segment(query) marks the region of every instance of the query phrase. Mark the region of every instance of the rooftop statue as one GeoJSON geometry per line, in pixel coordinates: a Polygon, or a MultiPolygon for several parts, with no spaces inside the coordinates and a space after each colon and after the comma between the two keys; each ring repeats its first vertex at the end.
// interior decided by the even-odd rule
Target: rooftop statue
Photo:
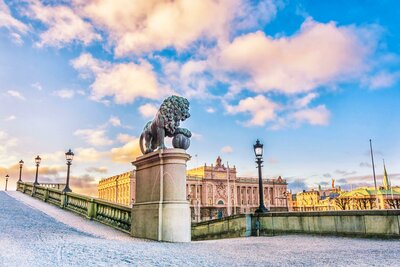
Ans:
{"type": "Polygon", "coordinates": [[[180,122],[185,120],[190,117],[189,110],[189,101],[185,98],[173,95],[165,99],[161,105],[154,119],[146,124],[140,136],[140,148],[142,153],[145,154],[155,151],[157,149],[165,149],[166,147],[164,141],[164,137],[173,137],[172,143],[174,148],[187,149],[190,145],[191,132],[185,128],[179,128],[180,122]]]}

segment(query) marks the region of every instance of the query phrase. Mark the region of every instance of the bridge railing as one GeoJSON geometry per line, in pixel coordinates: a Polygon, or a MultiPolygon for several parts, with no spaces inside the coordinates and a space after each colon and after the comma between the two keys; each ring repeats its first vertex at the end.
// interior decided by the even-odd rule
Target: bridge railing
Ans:
{"type": "Polygon", "coordinates": [[[297,212],[271,212],[264,214],[246,214],[235,215],[219,219],[196,223],[192,223],[192,240],[197,240],[216,239],[232,237],[255,236],[261,236],[293,234],[331,235],[338,236],[391,238],[400,239],[400,209],[395,210],[368,210],[346,211],[297,212]]]}
{"type": "Polygon", "coordinates": [[[48,188],[48,195],[47,202],[59,206],[63,206],[61,205],[62,197],[62,192],[60,190],[51,188],[48,188]]]}
{"type": "Polygon", "coordinates": [[[92,204],[95,212],[92,216],[96,220],[108,225],[119,229],[125,232],[130,233],[131,225],[131,208],[129,207],[120,205],[97,199],[95,199],[92,204]]]}
{"type": "Polygon", "coordinates": [[[49,188],[60,189],[62,190],[65,186],[67,184],[61,183],[41,183],[40,186],[49,188]]]}
{"type": "Polygon", "coordinates": [[[32,183],[18,182],[16,190],[33,197],[60,207],[92,220],[94,220],[112,227],[129,234],[131,230],[131,208],[129,207],[82,195],[71,192],[65,193],[58,189],[40,185],[34,186],[32,183]]]}

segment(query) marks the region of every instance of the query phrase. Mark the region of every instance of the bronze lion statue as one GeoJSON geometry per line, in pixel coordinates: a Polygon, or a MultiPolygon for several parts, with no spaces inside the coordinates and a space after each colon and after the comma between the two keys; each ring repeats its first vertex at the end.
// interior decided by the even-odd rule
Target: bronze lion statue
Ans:
{"type": "Polygon", "coordinates": [[[179,128],[180,122],[185,120],[190,117],[189,108],[189,101],[185,98],[173,95],[165,99],[161,105],[154,119],[146,124],[140,136],[140,148],[142,153],[145,154],[152,152],[157,149],[165,149],[164,138],[167,137],[174,137],[178,136],[181,138],[186,138],[188,142],[192,134],[188,129],[183,128],[179,128]]]}

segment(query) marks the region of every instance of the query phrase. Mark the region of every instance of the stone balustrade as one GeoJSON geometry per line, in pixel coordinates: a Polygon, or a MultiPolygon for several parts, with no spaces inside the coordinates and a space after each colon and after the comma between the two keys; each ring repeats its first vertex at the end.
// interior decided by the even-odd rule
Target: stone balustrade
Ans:
{"type": "Polygon", "coordinates": [[[103,200],[96,199],[93,203],[94,207],[93,208],[94,211],[92,217],[96,220],[125,232],[130,233],[131,227],[131,208],[117,204],[108,202],[103,200]]]}
{"type": "Polygon", "coordinates": [[[131,229],[131,208],[129,207],[82,195],[71,192],[65,193],[58,189],[52,187],[39,185],[34,187],[32,183],[18,182],[17,185],[17,190],[23,193],[70,211],[87,218],[107,225],[124,232],[130,233],[131,229]]]}
{"type": "Polygon", "coordinates": [[[41,183],[40,186],[48,188],[61,189],[61,190],[64,189],[66,184],[62,183],[41,183]]]}
{"type": "Polygon", "coordinates": [[[61,203],[62,197],[62,193],[61,191],[56,189],[48,188],[47,191],[49,192],[48,195],[47,202],[58,206],[62,206],[61,203]]]}
{"type": "Polygon", "coordinates": [[[400,238],[400,210],[359,210],[355,211],[332,211],[310,212],[272,212],[265,214],[237,215],[209,221],[192,224],[192,240],[218,239],[221,238],[266,235],[301,234],[312,234],[342,236],[361,237],[400,238]]]}

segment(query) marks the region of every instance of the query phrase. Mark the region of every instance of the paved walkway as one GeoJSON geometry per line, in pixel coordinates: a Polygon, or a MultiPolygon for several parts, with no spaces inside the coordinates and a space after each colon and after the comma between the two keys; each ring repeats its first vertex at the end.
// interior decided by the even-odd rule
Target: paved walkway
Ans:
{"type": "Polygon", "coordinates": [[[95,222],[86,220],[75,215],[24,195],[18,192],[0,192],[0,266],[256,266],[400,266],[400,241],[392,240],[382,240],[330,237],[303,236],[299,235],[268,237],[258,237],[195,242],[188,244],[161,243],[136,239],[110,228],[95,222]]]}

